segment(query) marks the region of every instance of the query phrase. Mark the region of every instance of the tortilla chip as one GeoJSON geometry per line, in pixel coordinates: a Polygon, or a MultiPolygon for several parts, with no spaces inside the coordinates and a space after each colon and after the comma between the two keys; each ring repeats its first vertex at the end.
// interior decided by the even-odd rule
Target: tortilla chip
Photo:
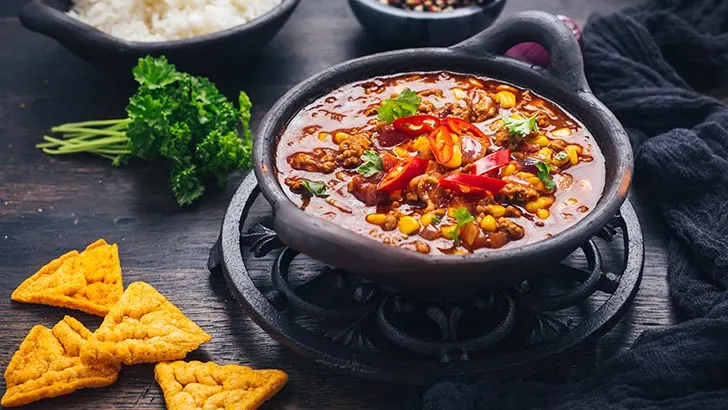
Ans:
{"type": "Polygon", "coordinates": [[[160,363],[155,366],[155,378],[163,392],[167,409],[172,410],[192,410],[204,408],[234,410],[247,410],[256,409],[276,394],[286,384],[288,377],[285,372],[278,370],[254,370],[245,366],[231,364],[222,366],[211,362],[185,361],[176,361],[169,363],[160,363]]]}
{"type": "Polygon", "coordinates": [[[24,281],[13,293],[11,298],[18,302],[42,304],[79,310],[91,314],[103,317],[118,300],[123,292],[122,276],[117,244],[110,245],[101,239],[89,245],[81,254],[76,250],[67,253],[45,265],[36,273],[24,281]]]}
{"type": "Polygon", "coordinates": [[[206,333],[150,285],[143,282],[135,282],[128,286],[118,303],[111,309],[99,328],[84,346],[81,353],[82,360],[87,363],[123,363],[129,365],[141,363],[152,363],[182,359],[189,353],[210,340],[211,336],[206,333]]]}
{"type": "Polygon", "coordinates": [[[51,329],[38,325],[33,327],[13,356],[4,374],[7,389],[1,401],[2,406],[7,407],[20,406],[39,400],[68,394],[83,388],[108,386],[116,381],[120,366],[100,365],[87,365],[81,362],[78,352],[92,334],[79,321],[66,315],[63,320],[59,322],[51,329]]]}

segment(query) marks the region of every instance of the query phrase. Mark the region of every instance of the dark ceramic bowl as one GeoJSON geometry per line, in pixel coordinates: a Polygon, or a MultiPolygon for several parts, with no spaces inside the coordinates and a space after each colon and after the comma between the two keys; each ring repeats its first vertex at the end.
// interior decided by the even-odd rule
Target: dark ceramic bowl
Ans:
{"type": "Polygon", "coordinates": [[[349,0],[350,6],[356,17],[372,37],[389,49],[413,47],[447,47],[469,38],[492,24],[500,14],[507,0],[492,0],[482,5],[473,5],[446,12],[423,12],[406,10],[382,4],[375,0],[349,0]]]}
{"type": "Polygon", "coordinates": [[[169,60],[183,70],[198,73],[224,68],[239,67],[251,61],[250,56],[257,52],[278,32],[294,10],[300,0],[282,0],[280,4],[267,13],[245,24],[221,31],[188,39],[160,42],[131,42],[114,37],[99,30],[66,14],[71,4],[71,0],[32,0],[22,8],[19,19],[26,28],[53,38],[69,50],[83,59],[103,68],[119,71],[127,71],[135,65],[140,57],[165,55],[169,60]]]}
{"type": "Polygon", "coordinates": [[[273,207],[274,216],[273,227],[282,242],[301,252],[330,265],[352,271],[373,281],[404,290],[453,294],[476,291],[485,287],[514,283],[535,275],[548,273],[544,266],[560,261],[594,235],[614,216],[625,199],[630,186],[633,167],[632,150],[624,129],[611,112],[591,93],[585,78],[580,48],[569,28],[552,15],[539,12],[525,12],[507,18],[468,40],[450,48],[410,49],[377,54],[342,63],[301,83],[284,95],[269,111],[259,127],[254,144],[254,167],[261,191],[273,207]],[[465,255],[438,255],[424,254],[388,245],[303,211],[287,197],[278,181],[275,158],[281,131],[297,112],[315,99],[341,85],[378,76],[404,72],[446,70],[490,77],[530,89],[554,101],[582,121],[591,132],[604,155],[606,162],[606,180],[602,197],[592,211],[574,225],[553,237],[521,246],[487,250],[465,255]],[[542,44],[552,57],[548,68],[543,69],[500,55],[515,43],[533,41],[542,44]]]}

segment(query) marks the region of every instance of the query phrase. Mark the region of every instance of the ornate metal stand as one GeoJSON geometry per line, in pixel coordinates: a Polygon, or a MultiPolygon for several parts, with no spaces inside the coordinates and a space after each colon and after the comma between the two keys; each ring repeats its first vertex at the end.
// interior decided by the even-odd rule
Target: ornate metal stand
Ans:
{"type": "Polygon", "coordinates": [[[319,362],[375,379],[416,384],[428,384],[442,379],[509,378],[544,374],[566,376],[580,370],[575,365],[593,359],[596,340],[612,328],[625,313],[639,286],[644,258],[643,239],[636,214],[628,202],[605,228],[581,247],[581,254],[549,269],[552,273],[513,287],[487,290],[475,297],[453,301],[425,299],[383,288],[340,270],[329,268],[282,245],[273,231],[265,226],[265,209],[251,212],[260,194],[252,172],[239,187],[226,213],[220,238],[210,251],[209,268],[213,273],[222,273],[233,293],[256,323],[279,342],[319,362]],[[621,242],[624,248],[615,252],[620,266],[615,273],[606,269],[598,244],[621,242]]]}

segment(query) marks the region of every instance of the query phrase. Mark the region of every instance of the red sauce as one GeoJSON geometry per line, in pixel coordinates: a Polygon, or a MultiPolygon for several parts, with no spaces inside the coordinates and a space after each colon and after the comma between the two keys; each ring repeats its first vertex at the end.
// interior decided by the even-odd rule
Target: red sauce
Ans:
{"type": "Polygon", "coordinates": [[[317,99],[295,115],[280,138],[276,161],[279,181],[290,199],[313,217],[325,218],[358,233],[392,245],[424,253],[464,253],[507,246],[516,246],[548,238],[570,227],[594,208],[602,194],[605,176],[604,159],[595,141],[583,124],[554,103],[523,89],[496,80],[447,72],[428,72],[379,77],[342,86],[317,99]],[[395,98],[406,89],[414,90],[420,99],[416,115],[430,114],[449,130],[461,158],[447,163],[438,160],[448,157],[447,149],[434,156],[430,130],[408,136],[377,117],[384,100],[395,98]],[[499,152],[508,161],[485,175],[506,183],[505,187],[481,192],[452,187],[441,180],[447,176],[471,173],[474,161],[499,152]],[[384,190],[384,180],[407,159],[413,157],[423,169],[400,190],[384,190]],[[368,177],[363,176],[364,152],[377,155],[383,164],[368,177]],[[517,121],[531,119],[536,124],[517,131],[504,123],[503,116],[517,121]],[[452,124],[469,124],[478,129],[453,128],[452,124]],[[548,165],[547,173],[539,173],[538,162],[548,165]],[[445,118],[458,118],[467,122],[456,122],[445,118]]]}

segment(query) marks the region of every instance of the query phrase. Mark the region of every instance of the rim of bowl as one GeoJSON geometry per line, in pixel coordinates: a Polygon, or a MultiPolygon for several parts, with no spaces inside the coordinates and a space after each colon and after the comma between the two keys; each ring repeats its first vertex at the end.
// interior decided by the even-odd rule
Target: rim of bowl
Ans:
{"type": "Polygon", "coordinates": [[[281,0],[279,4],[262,14],[245,23],[233,26],[222,30],[187,38],[162,41],[132,41],[117,37],[103,31],[98,28],[83,21],[67,14],[70,10],[73,2],[72,0],[68,0],[68,7],[65,11],[61,11],[47,4],[46,0],[34,0],[39,4],[62,14],[64,23],[63,25],[73,29],[73,27],[69,27],[67,18],[71,20],[104,41],[111,44],[121,44],[132,50],[147,50],[151,51],[175,48],[180,46],[199,45],[209,42],[222,39],[231,35],[253,30],[269,23],[277,18],[292,12],[301,0],[281,0]]]}
{"type": "Polygon", "coordinates": [[[351,2],[356,2],[376,11],[385,14],[393,15],[404,18],[411,18],[421,20],[441,20],[458,18],[478,14],[507,0],[493,0],[489,3],[480,5],[476,4],[472,4],[464,7],[460,7],[450,11],[438,12],[432,12],[408,10],[380,3],[378,0],[348,0],[351,2]]]}
{"type": "MultiPolygon", "coordinates": [[[[455,265],[474,264],[487,260],[492,262],[508,260],[514,257],[545,253],[585,239],[587,234],[592,235],[613,217],[627,197],[628,191],[624,188],[630,186],[633,172],[633,158],[627,135],[618,119],[590,92],[567,91],[573,98],[588,103],[600,122],[611,125],[617,123],[617,128],[610,139],[623,144],[629,152],[613,161],[615,180],[610,186],[606,185],[595,208],[583,218],[553,237],[514,247],[491,249],[484,253],[479,252],[460,255],[441,255],[425,254],[390,246],[337,224],[318,217],[303,222],[318,232],[328,231],[329,238],[346,240],[359,246],[389,254],[398,254],[412,261],[416,260],[428,263],[436,262],[444,268],[455,265]]],[[[412,54],[427,54],[434,58],[451,58],[463,54],[449,48],[432,48],[414,50],[399,50],[366,56],[340,63],[325,72],[314,74],[285,93],[270,109],[259,125],[257,136],[262,139],[269,133],[273,141],[278,141],[280,129],[274,128],[275,122],[281,122],[284,127],[291,118],[282,118],[282,113],[292,100],[299,100],[314,87],[319,87],[328,72],[350,72],[358,67],[379,65],[388,58],[412,58],[412,54]]],[[[267,159],[254,153],[254,168],[261,191],[276,213],[286,208],[285,212],[294,212],[297,218],[311,216],[295,205],[285,193],[276,175],[275,159],[278,152],[267,144],[254,145],[254,152],[269,151],[267,159]],[[262,168],[270,165],[273,172],[268,172],[265,182],[260,181],[262,168]]],[[[497,55],[494,61],[501,63],[519,64],[523,69],[533,69],[529,64],[497,55]]],[[[573,109],[564,109],[582,122],[584,116],[575,114],[573,109]]],[[[545,97],[561,105],[558,98],[541,93],[545,97]]],[[[550,81],[563,82],[555,77],[550,81]]],[[[478,58],[466,53],[467,58],[478,58]]],[[[543,76],[549,73],[539,73],[543,76]]]]}

